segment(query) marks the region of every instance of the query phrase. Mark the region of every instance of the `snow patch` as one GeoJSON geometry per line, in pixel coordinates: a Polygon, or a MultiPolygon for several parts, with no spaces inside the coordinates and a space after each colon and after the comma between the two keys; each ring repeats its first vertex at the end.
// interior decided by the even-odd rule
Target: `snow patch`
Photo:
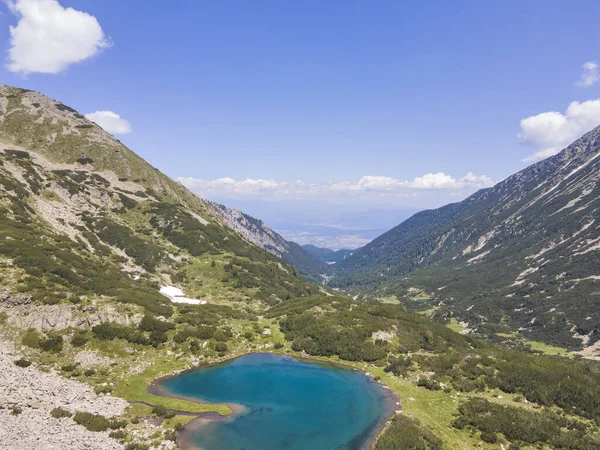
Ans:
{"type": "Polygon", "coordinates": [[[176,287],[172,286],[160,286],[160,293],[167,297],[174,303],[200,305],[208,303],[203,300],[187,298],[184,294],[182,290],[176,287]]]}

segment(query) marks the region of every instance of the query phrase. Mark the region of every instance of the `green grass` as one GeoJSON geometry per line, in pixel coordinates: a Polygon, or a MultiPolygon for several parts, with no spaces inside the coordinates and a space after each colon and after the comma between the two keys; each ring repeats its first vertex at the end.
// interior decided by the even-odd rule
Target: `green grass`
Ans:
{"type": "Polygon", "coordinates": [[[567,357],[573,357],[566,349],[536,341],[525,340],[525,344],[529,346],[533,351],[539,351],[547,355],[555,355],[567,357]]]}
{"type": "Polygon", "coordinates": [[[474,440],[466,430],[457,430],[449,426],[455,417],[460,399],[455,392],[446,393],[442,391],[430,391],[424,388],[417,387],[413,381],[405,380],[386,373],[381,368],[370,366],[366,368],[371,375],[379,376],[381,381],[401,398],[403,414],[413,417],[419,420],[443,440],[446,449],[469,449],[477,447],[478,439],[474,440]]]}
{"type": "Polygon", "coordinates": [[[456,332],[460,333],[464,331],[465,331],[466,328],[460,324],[458,322],[455,318],[451,318],[450,322],[447,325],[446,323],[447,327],[456,332]]]}
{"type": "Polygon", "coordinates": [[[231,413],[230,408],[226,405],[198,403],[180,399],[163,397],[154,395],[146,391],[147,387],[157,378],[179,371],[185,368],[182,362],[161,355],[154,360],[152,365],[145,370],[140,374],[127,377],[120,382],[115,386],[114,395],[121,397],[130,402],[145,402],[154,405],[162,405],[169,409],[196,413],[207,412],[216,412],[222,415],[227,415],[231,413]]]}
{"type": "Polygon", "coordinates": [[[196,418],[195,416],[181,415],[177,415],[174,417],[169,419],[165,419],[164,423],[163,421],[163,426],[169,428],[174,428],[179,425],[183,425],[182,426],[187,424],[191,421],[196,418]]]}

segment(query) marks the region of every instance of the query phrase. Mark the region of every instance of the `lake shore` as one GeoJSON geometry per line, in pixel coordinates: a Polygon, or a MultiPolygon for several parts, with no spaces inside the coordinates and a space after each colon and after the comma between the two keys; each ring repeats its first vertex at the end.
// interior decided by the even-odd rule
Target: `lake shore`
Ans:
{"type": "MultiPolygon", "coordinates": [[[[371,435],[362,450],[374,450],[378,439],[396,415],[402,412],[401,399],[392,389],[366,372],[338,361],[331,361],[302,356],[293,356],[285,353],[273,352],[260,352],[286,357],[307,363],[330,366],[340,369],[361,372],[381,389],[383,396],[382,403],[387,403],[390,411],[377,427],[369,433],[371,435]]],[[[247,411],[245,406],[234,403],[224,403],[232,412],[226,416],[215,412],[193,413],[197,416],[177,431],[177,445],[183,450],[203,450],[193,443],[193,435],[204,427],[211,423],[229,421],[233,420],[247,411]]],[[[160,385],[161,381],[179,376],[202,368],[220,366],[249,353],[235,355],[210,363],[201,364],[195,367],[157,378],[145,389],[148,393],[161,397],[178,399],[201,404],[210,403],[199,398],[180,395],[173,392],[160,385]]]]}

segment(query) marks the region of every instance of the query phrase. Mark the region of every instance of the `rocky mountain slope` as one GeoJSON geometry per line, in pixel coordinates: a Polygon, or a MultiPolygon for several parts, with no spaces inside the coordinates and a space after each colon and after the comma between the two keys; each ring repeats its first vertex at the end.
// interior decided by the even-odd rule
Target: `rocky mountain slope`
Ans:
{"type": "Polygon", "coordinates": [[[138,289],[147,294],[147,300],[155,310],[170,311],[169,302],[151,283],[176,284],[192,295],[225,298],[234,293],[248,300],[294,296],[304,294],[310,286],[296,276],[293,269],[232,231],[214,211],[212,205],[200,199],[149,165],[113,137],[72,109],[39,93],[0,86],[0,234],[0,255],[2,259],[3,285],[32,292],[34,299],[50,304],[70,295],[114,296],[138,289]],[[102,270],[107,283],[97,287],[93,273],[102,270]],[[208,253],[212,257],[207,268],[195,258],[208,253]],[[243,261],[243,269],[233,271],[232,266],[243,261]]]}
{"type": "Polygon", "coordinates": [[[326,266],[323,261],[315,257],[298,244],[286,240],[280,235],[271,229],[261,220],[252,217],[238,210],[231,209],[223,205],[212,202],[209,202],[215,212],[223,218],[230,227],[245,239],[251,242],[273,254],[283,259],[289,264],[295,267],[302,276],[311,281],[316,282],[320,282],[322,278],[322,274],[326,272],[326,266]]]}
{"type": "Polygon", "coordinates": [[[489,333],[511,333],[517,331],[528,337],[573,348],[592,345],[600,339],[600,184],[600,128],[596,128],[553,157],[530,166],[490,188],[479,191],[462,202],[418,213],[329,269],[334,276],[331,286],[362,291],[376,291],[376,296],[396,295],[411,307],[434,310],[433,315],[443,319],[456,317],[472,329],[489,333]]]}

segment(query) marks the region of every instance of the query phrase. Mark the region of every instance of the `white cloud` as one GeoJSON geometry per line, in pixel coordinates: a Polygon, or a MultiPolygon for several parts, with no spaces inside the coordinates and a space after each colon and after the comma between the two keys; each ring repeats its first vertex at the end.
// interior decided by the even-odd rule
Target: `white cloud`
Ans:
{"type": "Polygon", "coordinates": [[[455,179],[450,176],[441,172],[437,173],[430,173],[416,178],[408,185],[414,189],[459,189],[482,188],[491,186],[494,184],[491,178],[484,175],[482,176],[477,176],[469,172],[463,177],[459,179],[455,179]]]}
{"type": "Polygon", "coordinates": [[[90,14],[61,6],[57,0],[7,0],[10,9],[19,20],[16,26],[10,26],[10,47],[8,51],[8,62],[6,66],[9,71],[26,74],[31,73],[43,73],[54,74],[62,72],[71,64],[81,62],[95,55],[110,44],[96,18],[90,14]]]}
{"type": "Polygon", "coordinates": [[[126,120],[120,117],[120,115],[110,111],[97,111],[85,115],[86,118],[96,123],[106,131],[112,134],[126,134],[131,132],[132,130],[130,123],[126,120]]]}
{"type": "Polygon", "coordinates": [[[275,200],[302,200],[312,198],[318,198],[323,201],[348,198],[352,199],[361,198],[365,200],[376,198],[396,199],[400,198],[407,199],[416,197],[418,191],[433,190],[459,191],[464,196],[467,191],[471,192],[478,189],[493,186],[493,182],[488,176],[476,176],[469,172],[463,177],[457,179],[440,172],[441,173],[430,173],[412,180],[402,180],[391,177],[381,176],[364,176],[358,182],[320,183],[308,183],[301,181],[280,181],[261,179],[253,179],[235,180],[231,178],[223,178],[212,180],[179,177],[178,181],[190,189],[205,197],[236,198],[267,198],[275,200]]]}
{"type": "Polygon", "coordinates": [[[583,64],[581,78],[576,82],[576,86],[585,88],[593,85],[600,81],[600,76],[599,65],[594,61],[588,61],[583,64]]]}
{"type": "Polygon", "coordinates": [[[522,132],[518,134],[518,138],[521,142],[539,150],[533,154],[527,157],[522,161],[533,162],[554,155],[580,137],[600,124],[600,99],[581,102],[571,102],[564,114],[556,111],[545,112],[534,116],[528,117],[520,121],[522,132]]]}

